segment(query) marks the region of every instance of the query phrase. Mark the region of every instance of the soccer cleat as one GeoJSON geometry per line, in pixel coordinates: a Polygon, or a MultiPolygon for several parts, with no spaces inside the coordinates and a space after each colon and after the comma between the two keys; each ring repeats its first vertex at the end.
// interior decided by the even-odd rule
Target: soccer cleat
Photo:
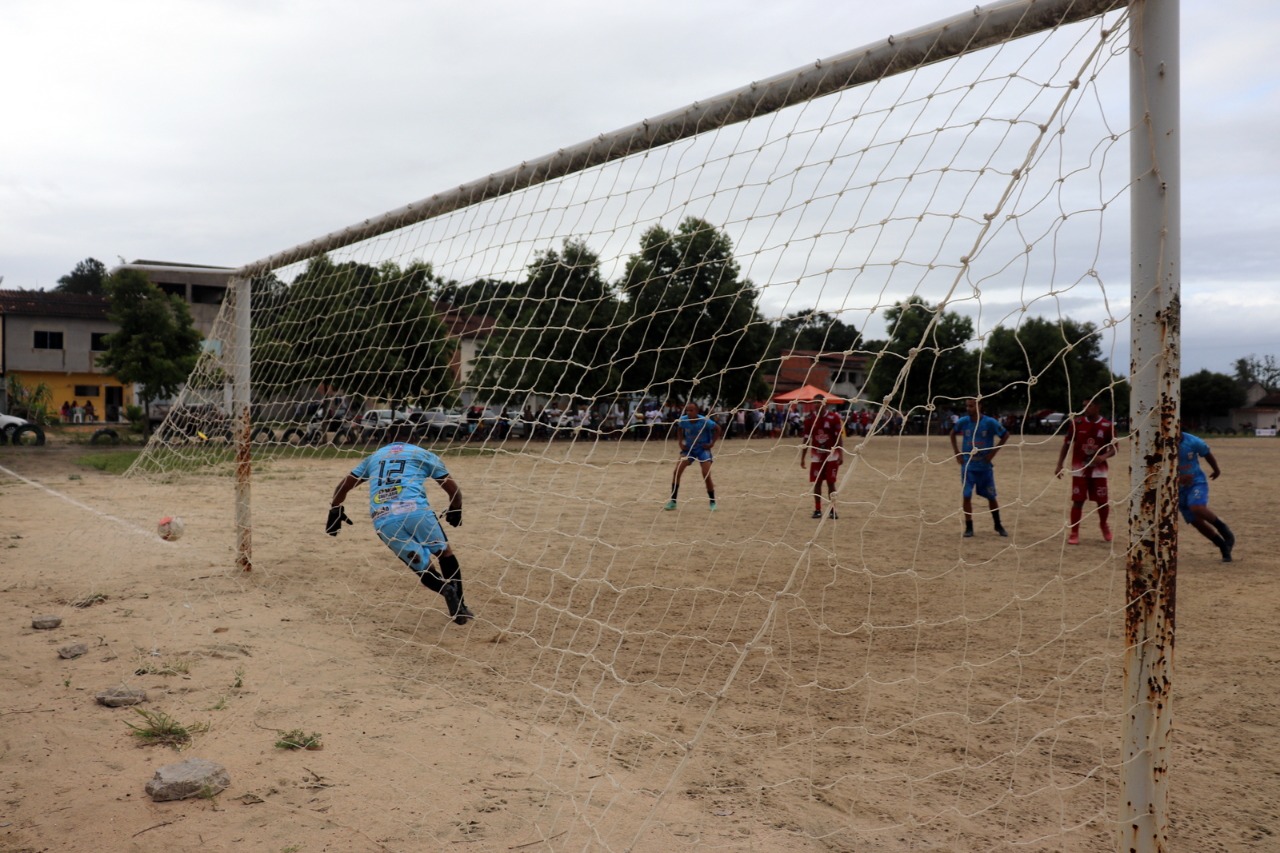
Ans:
{"type": "Polygon", "coordinates": [[[1222,562],[1227,563],[1233,562],[1232,552],[1234,541],[1234,537],[1230,540],[1224,539],[1222,544],[1219,546],[1222,557],[1222,562]]]}
{"type": "Polygon", "coordinates": [[[815,509],[812,513],[811,518],[816,519],[820,519],[824,516],[820,509],[815,509]]]}
{"type": "Polygon", "coordinates": [[[1113,533],[1107,524],[1103,523],[1101,526],[1101,530],[1104,541],[1109,542],[1113,541],[1113,533]]]}
{"type": "Polygon", "coordinates": [[[974,538],[974,531],[970,528],[966,528],[963,534],[964,538],[974,538]]]}
{"type": "Polygon", "coordinates": [[[441,587],[440,592],[441,596],[445,599],[447,610],[450,617],[457,617],[461,612],[465,608],[460,597],[456,584],[453,582],[447,582],[441,587]]]}
{"type": "Polygon", "coordinates": [[[1080,541],[1079,534],[1077,530],[1072,530],[1069,535],[1067,542],[1067,544],[1072,545],[1078,545],[1080,541]]]}
{"type": "Polygon", "coordinates": [[[663,508],[668,511],[675,510],[677,507],[677,503],[675,499],[667,501],[663,508]]]}
{"type": "Polygon", "coordinates": [[[717,511],[717,506],[716,501],[713,500],[709,502],[709,511],[713,512],[717,511]]]}
{"type": "Polygon", "coordinates": [[[475,614],[467,607],[465,603],[461,603],[457,612],[453,617],[453,621],[459,625],[466,625],[471,619],[475,618],[475,614]]]}
{"type": "Polygon", "coordinates": [[[996,526],[994,529],[997,534],[1001,537],[1008,537],[1007,531],[1001,526],[996,526]]]}
{"type": "Polygon", "coordinates": [[[829,517],[833,519],[838,519],[839,517],[837,512],[835,508],[831,508],[829,512],[829,517]]]}

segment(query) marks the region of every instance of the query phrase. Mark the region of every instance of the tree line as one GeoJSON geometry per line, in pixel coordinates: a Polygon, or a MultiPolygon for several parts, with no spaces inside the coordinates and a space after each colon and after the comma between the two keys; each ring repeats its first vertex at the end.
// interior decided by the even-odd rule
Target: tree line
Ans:
{"type": "MultiPolygon", "coordinates": [[[[630,394],[665,401],[697,400],[728,409],[769,396],[766,376],[776,371],[784,350],[799,349],[861,357],[868,371],[862,400],[908,412],[922,407],[957,408],[964,397],[981,394],[989,412],[1074,411],[1083,399],[1104,393],[1114,416],[1127,415],[1128,388],[1102,358],[1100,333],[1093,323],[1025,316],[1014,328],[998,326],[979,341],[971,319],[914,295],[885,309],[885,339],[866,339],[855,327],[830,312],[804,309],[771,321],[760,313],[760,288],[743,276],[727,234],[701,218],[688,217],[674,231],[657,224],[645,231],[617,281],[607,281],[598,255],[582,240],[571,239],[537,254],[518,281],[483,279],[466,283],[442,279],[429,263],[372,265],[318,256],[288,285],[270,274],[254,282],[253,356],[257,374],[278,395],[325,387],[355,398],[447,406],[458,403],[458,344],[445,315],[483,317],[493,324],[466,383],[493,404],[519,404],[530,394],[607,403],[630,394]]],[[[172,395],[194,363],[199,347],[185,303],[166,296],[135,269],[109,274],[101,263],[89,257],[58,282],[58,291],[107,295],[120,331],[108,336],[100,362],[123,381],[143,383],[145,400],[172,395]]],[[[1242,403],[1249,382],[1275,388],[1280,376],[1274,357],[1239,359],[1234,377],[1202,371],[1183,379],[1183,413],[1194,420],[1219,415],[1242,403]]]]}

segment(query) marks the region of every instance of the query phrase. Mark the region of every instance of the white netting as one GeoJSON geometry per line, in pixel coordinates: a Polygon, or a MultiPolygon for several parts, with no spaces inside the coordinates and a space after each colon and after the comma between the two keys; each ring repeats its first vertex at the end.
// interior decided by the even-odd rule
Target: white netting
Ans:
{"type": "MultiPolygon", "coordinates": [[[[1119,758],[1123,540],[1065,549],[1066,496],[1053,468],[1062,436],[1037,430],[1041,409],[1070,413],[1089,395],[1111,409],[1127,400],[1109,369],[1117,313],[1107,281],[1127,278],[1127,111],[1123,20],[1096,20],[986,49],[623,158],[254,275],[252,304],[253,572],[198,586],[201,606],[233,608],[255,594],[284,599],[349,640],[316,653],[315,666],[368,651],[370,682],[510,722],[513,741],[478,745],[458,731],[449,748],[486,752],[488,780],[508,779],[509,843],[543,840],[540,849],[1099,850],[1114,827],[1119,758]],[[476,623],[459,629],[358,519],[335,541],[320,530],[334,484],[401,419],[442,456],[466,494],[466,523],[452,534],[476,623]],[[797,370],[848,399],[852,424],[832,517],[814,518],[795,429],[764,419],[797,370]],[[995,536],[979,499],[977,537],[964,540],[956,462],[943,429],[971,394],[1015,427],[996,470],[1007,540],[995,536]],[[685,473],[678,510],[664,512],[676,453],[666,420],[643,418],[693,400],[718,417],[727,435],[715,452],[716,513],[709,513],[696,466],[685,473]]],[[[133,482],[182,483],[165,509],[188,518],[183,547],[231,561],[236,310],[243,286],[226,303],[209,349],[172,414],[133,469],[133,482]]],[[[440,744],[375,727],[350,695],[353,723],[329,737],[357,745],[340,766],[381,788],[375,835],[397,850],[444,837],[407,817],[440,784],[429,771],[440,744]],[[385,747],[403,763],[402,776],[378,758],[385,747]]],[[[302,697],[292,672],[258,670],[259,712],[279,715],[302,697]]],[[[1112,502],[1127,498],[1127,477],[1113,474],[1112,502]]]]}

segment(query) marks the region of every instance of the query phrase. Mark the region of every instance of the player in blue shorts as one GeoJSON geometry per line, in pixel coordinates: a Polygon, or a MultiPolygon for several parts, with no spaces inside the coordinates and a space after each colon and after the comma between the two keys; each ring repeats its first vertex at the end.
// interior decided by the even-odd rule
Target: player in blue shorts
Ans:
{"type": "Polygon", "coordinates": [[[1223,562],[1232,562],[1232,550],[1236,539],[1227,524],[1209,508],[1209,490],[1208,479],[1217,479],[1221,472],[1218,462],[1205,442],[1197,436],[1182,432],[1179,441],[1178,477],[1179,481],[1179,507],[1182,517],[1219,548],[1223,562]],[[1199,461],[1202,457],[1210,464],[1211,472],[1207,479],[1199,461]]]}
{"type": "Polygon", "coordinates": [[[676,423],[681,455],[673,474],[670,498],[663,509],[676,510],[680,480],[685,469],[695,462],[699,463],[710,503],[709,507],[712,512],[717,509],[714,486],[711,474],[711,467],[713,460],[712,449],[720,434],[719,425],[709,416],[700,414],[697,404],[688,403],[676,423]]]}
{"type": "Polygon", "coordinates": [[[458,527],[462,521],[462,492],[437,455],[412,444],[397,442],[383,447],[361,461],[339,482],[332,499],[326,526],[328,535],[337,536],[343,522],[351,524],[343,506],[347,494],[360,483],[368,481],[370,513],[377,536],[419,577],[421,583],[444,598],[451,618],[461,626],[475,617],[465,603],[459,563],[426,496],[425,485],[428,480],[435,480],[449,497],[449,506],[443,516],[451,526],[458,527]],[[431,564],[433,554],[439,565],[438,574],[431,564]]]}
{"type": "Polygon", "coordinates": [[[958,419],[950,435],[951,446],[962,469],[963,495],[962,505],[965,518],[965,538],[973,537],[972,496],[975,492],[988,500],[993,519],[995,532],[1003,538],[1008,535],[1001,523],[993,466],[994,456],[1010,437],[1007,429],[996,419],[981,413],[979,401],[975,398],[966,399],[966,415],[958,419]],[[958,437],[963,441],[958,445],[958,437]]]}

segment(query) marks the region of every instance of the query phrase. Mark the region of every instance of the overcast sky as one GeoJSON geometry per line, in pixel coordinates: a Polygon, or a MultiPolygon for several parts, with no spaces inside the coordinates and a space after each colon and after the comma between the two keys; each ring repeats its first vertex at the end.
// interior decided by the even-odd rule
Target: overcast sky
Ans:
{"type": "MultiPolygon", "coordinates": [[[[86,256],[113,265],[140,258],[236,266],[538,156],[772,75],[964,12],[975,5],[951,0],[902,0],[894,2],[651,0],[647,3],[503,2],[228,0],[145,2],[141,0],[5,0],[0,6],[0,79],[5,80],[0,148],[0,274],[5,288],[50,288],[86,256]]],[[[1230,371],[1236,357],[1280,353],[1280,59],[1280,4],[1269,0],[1182,0],[1183,369],[1230,371]]]]}

